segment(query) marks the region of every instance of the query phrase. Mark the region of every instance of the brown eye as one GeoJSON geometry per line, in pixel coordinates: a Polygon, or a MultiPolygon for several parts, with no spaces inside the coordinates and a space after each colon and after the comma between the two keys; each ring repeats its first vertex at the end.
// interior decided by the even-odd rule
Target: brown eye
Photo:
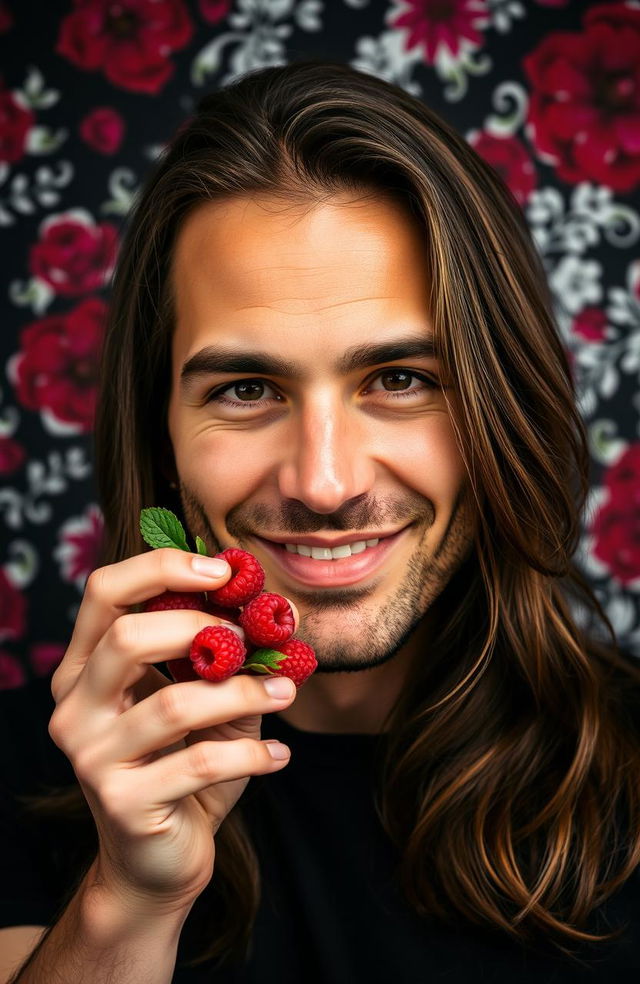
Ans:
{"type": "Polygon", "coordinates": [[[264,393],[265,386],[263,382],[259,380],[251,380],[249,381],[236,383],[233,387],[234,395],[241,401],[248,402],[261,399],[264,393]]]}
{"type": "Polygon", "coordinates": [[[400,370],[388,371],[381,374],[379,378],[387,390],[394,391],[407,389],[411,385],[411,381],[414,377],[413,374],[400,370]]]}

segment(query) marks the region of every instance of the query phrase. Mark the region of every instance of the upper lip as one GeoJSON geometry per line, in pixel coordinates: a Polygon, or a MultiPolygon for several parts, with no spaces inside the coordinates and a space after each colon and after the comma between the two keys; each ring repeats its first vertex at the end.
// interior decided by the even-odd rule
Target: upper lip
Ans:
{"type": "Polygon", "coordinates": [[[311,535],[307,536],[292,535],[285,537],[259,537],[269,542],[280,544],[302,544],[311,547],[320,547],[333,548],[344,544],[369,540],[374,539],[384,539],[402,531],[398,529],[385,532],[383,531],[359,532],[346,534],[330,539],[326,537],[316,536],[311,535]]]}

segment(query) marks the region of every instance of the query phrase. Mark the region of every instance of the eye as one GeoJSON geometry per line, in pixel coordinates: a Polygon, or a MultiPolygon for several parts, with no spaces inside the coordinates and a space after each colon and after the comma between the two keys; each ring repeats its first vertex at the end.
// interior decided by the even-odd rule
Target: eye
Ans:
{"type": "Polygon", "coordinates": [[[432,390],[439,389],[440,385],[436,379],[404,368],[381,370],[367,388],[368,392],[381,392],[385,394],[391,399],[413,398],[432,390]],[[418,384],[412,386],[412,381],[418,384]]]}
{"type": "Polygon", "coordinates": [[[271,399],[282,400],[281,396],[277,394],[271,385],[261,378],[239,380],[231,384],[226,385],[211,392],[208,396],[206,402],[214,402],[231,407],[252,406],[250,407],[260,406],[271,399]],[[232,400],[224,394],[231,393],[237,398],[232,400]],[[265,396],[270,390],[275,396],[265,396]]]}

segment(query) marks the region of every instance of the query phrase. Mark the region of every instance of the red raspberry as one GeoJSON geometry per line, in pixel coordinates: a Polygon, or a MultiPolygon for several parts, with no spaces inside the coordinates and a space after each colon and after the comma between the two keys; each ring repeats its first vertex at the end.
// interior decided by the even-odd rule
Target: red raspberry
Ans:
{"type": "Polygon", "coordinates": [[[264,586],[265,576],[264,571],[258,560],[251,553],[235,548],[229,548],[216,555],[228,562],[232,570],[232,577],[224,586],[208,593],[208,599],[215,604],[227,607],[241,607],[260,594],[264,586]]]}
{"type": "Polygon", "coordinates": [[[206,627],[196,634],[192,642],[189,655],[195,670],[199,676],[207,680],[219,682],[232,676],[241,667],[246,655],[246,649],[243,642],[233,630],[220,625],[206,627]]]}
{"type": "Polygon", "coordinates": [[[287,658],[279,662],[277,670],[273,672],[273,676],[287,676],[295,683],[296,687],[300,687],[316,669],[318,664],[313,648],[300,639],[292,638],[286,642],[272,647],[275,651],[284,653],[287,658]]]}
{"type": "Polygon", "coordinates": [[[258,646],[269,646],[286,642],[293,635],[295,628],[294,616],[289,602],[281,596],[274,593],[266,592],[259,595],[247,604],[240,617],[240,623],[249,641],[258,646]]]}
{"type": "Polygon", "coordinates": [[[204,594],[201,592],[182,592],[166,591],[161,594],[153,597],[144,602],[142,606],[144,612],[176,610],[191,610],[206,611],[206,603],[204,594]]]}

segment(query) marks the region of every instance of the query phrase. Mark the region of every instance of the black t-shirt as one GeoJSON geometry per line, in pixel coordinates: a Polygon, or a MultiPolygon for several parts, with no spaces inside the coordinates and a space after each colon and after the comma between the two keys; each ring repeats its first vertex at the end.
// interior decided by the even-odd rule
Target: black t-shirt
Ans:
{"type": "MultiPolygon", "coordinates": [[[[372,800],[374,751],[378,740],[375,736],[317,734],[298,731],[274,715],[264,718],[263,736],[283,739],[293,749],[290,763],[281,772],[251,780],[241,804],[260,862],[263,892],[247,964],[216,969],[211,965],[181,967],[181,949],[173,984],[346,984],[424,984],[428,982],[500,984],[576,984],[630,979],[629,971],[640,971],[640,874],[634,875],[598,915],[598,930],[629,924],[620,942],[580,950],[588,965],[562,959],[548,950],[528,950],[500,935],[461,924],[454,928],[418,918],[406,904],[396,882],[396,855],[376,816],[372,800]]],[[[16,808],[14,796],[4,796],[1,816],[0,925],[47,924],[52,920],[73,877],[73,824],[25,821],[16,808]]],[[[2,779],[12,793],[34,792],[39,782],[64,783],[73,780],[71,768],[47,737],[46,727],[52,704],[44,683],[0,695],[2,779]]]]}

